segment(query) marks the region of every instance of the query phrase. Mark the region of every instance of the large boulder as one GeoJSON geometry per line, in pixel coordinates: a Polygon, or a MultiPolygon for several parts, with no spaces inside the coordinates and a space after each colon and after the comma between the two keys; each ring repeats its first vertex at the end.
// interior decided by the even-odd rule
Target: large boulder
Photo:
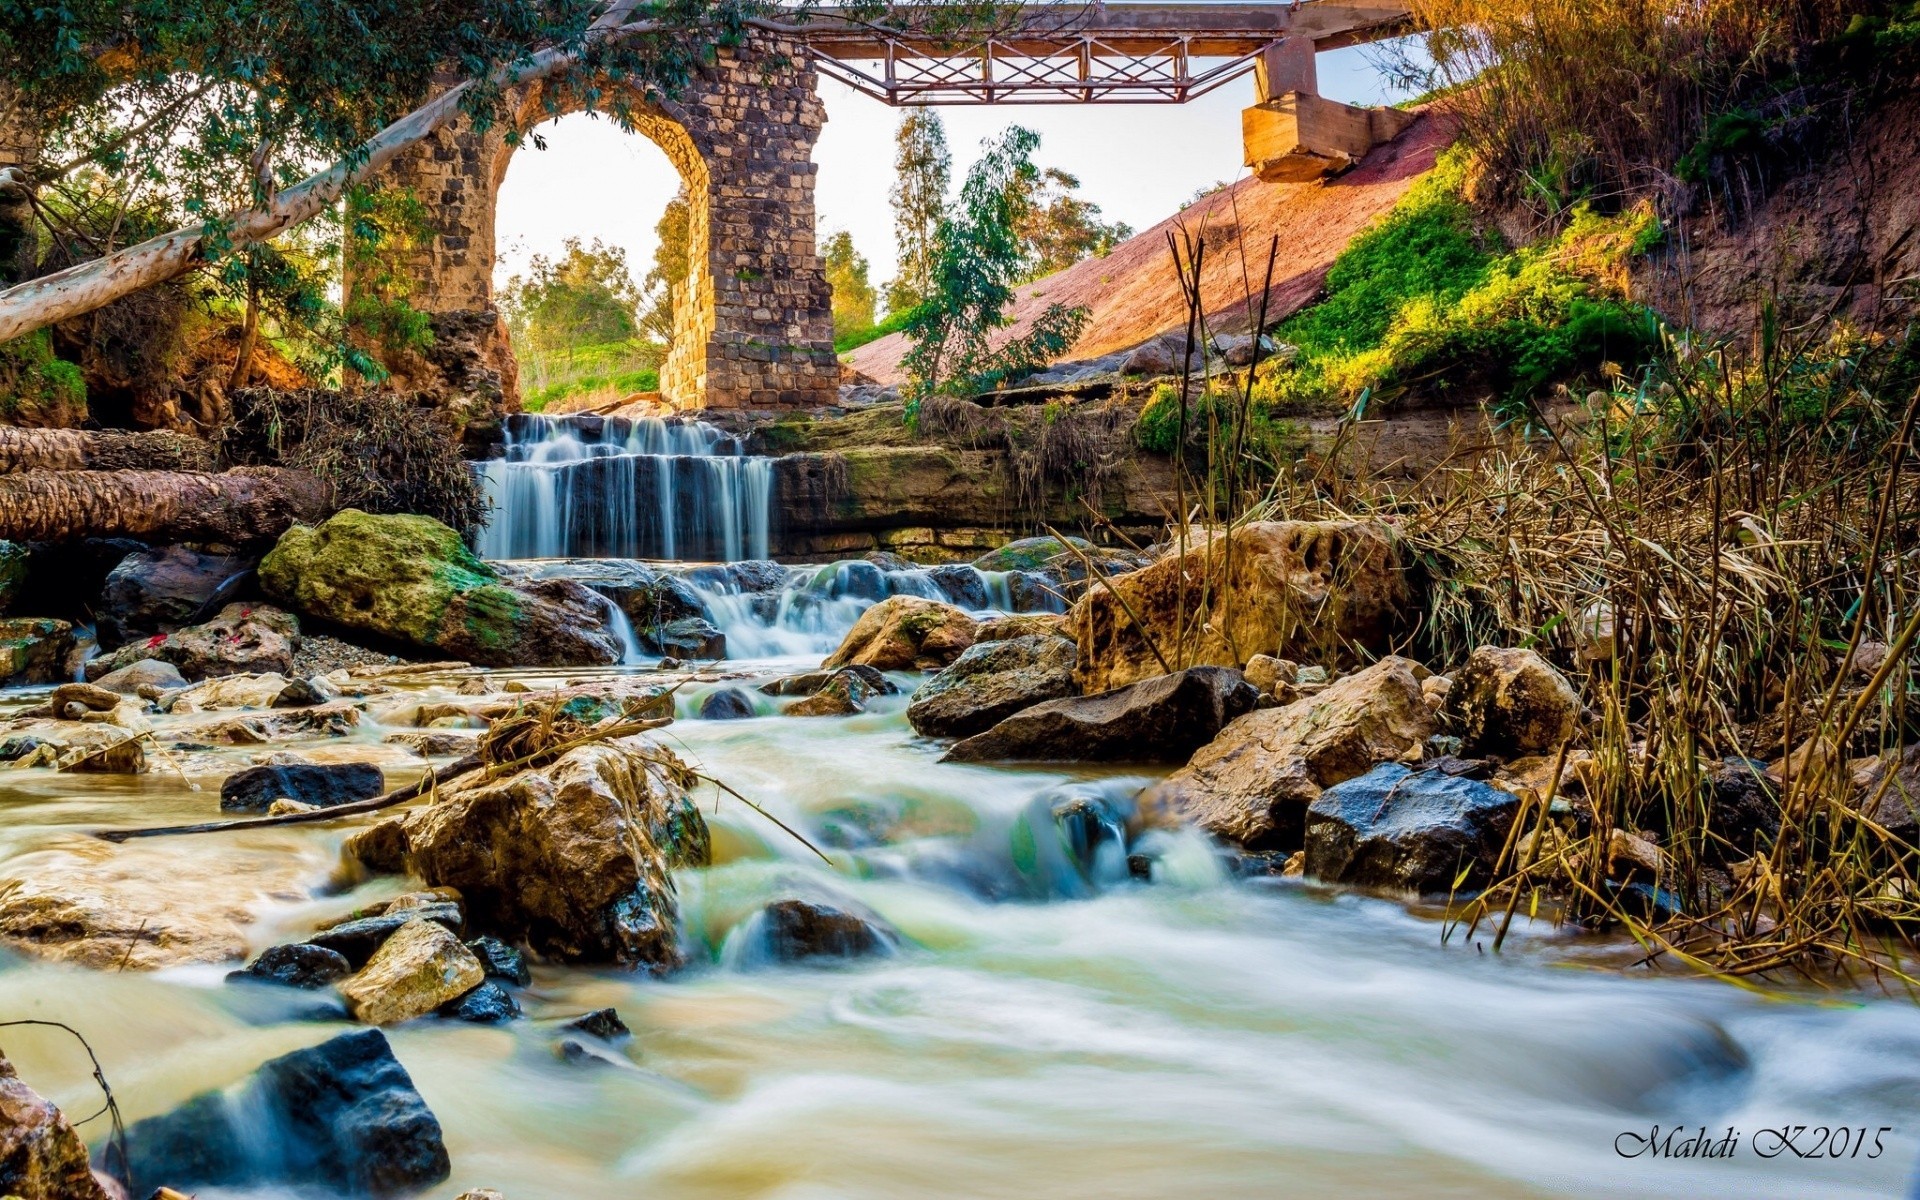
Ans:
{"type": "Polygon", "coordinates": [[[259,566],[260,584],[267,594],[310,616],[475,663],[500,666],[567,666],[612,664],[620,661],[624,651],[609,619],[611,602],[575,581],[563,579],[511,581],[475,556],[453,529],[428,517],[401,515],[377,516],[348,508],[317,527],[296,526],[288,530],[259,566]]]}
{"type": "Polygon", "coordinates": [[[219,797],[222,810],[264,812],[278,799],[286,799],[317,807],[331,807],[379,796],[386,788],[381,768],[371,762],[327,764],[315,763],[265,765],[244,769],[224,779],[219,797]]]}
{"type": "Polygon", "coordinates": [[[270,605],[235,602],[225,606],[208,622],[127,644],[112,653],[89,661],[84,668],[88,678],[97,681],[144,660],[156,660],[172,664],[186,680],[202,680],[240,674],[287,674],[292,670],[294,655],[300,644],[298,620],[290,613],[270,605]]]}
{"type": "Polygon", "coordinates": [[[1485,886],[1517,813],[1519,798],[1510,792],[1487,783],[1437,770],[1414,772],[1401,764],[1385,763],[1359,777],[1326,789],[1309,807],[1305,843],[1305,874],[1330,882],[1393,888],[1428,894],[1485,886]]]}
{"type": "Polygon", "coordinates": [[[906,715],[917,732],[933,737],[965,737],[980,733],[1017,712],[1046,701],[1073,695],[1077,646],[1070,640],[1056,636],[1024,636],[1005,641],[976,643],[915,692],[906,715]]]}
{"type": "Polygon", "coordinates": [[[1184,640],[1187,662],[1238,667],[1258,653],[1298,661],[1339,664],[1388,650],[1414,608],[1407,558],[1398,535],[1389,525],[1367,521],[1255,522],[1236,528],[1227,536],[1199,534],[1184,555],[1172,554],[1144,568],[1092,587],[1071,613],[1065,626],[1080,639],[1079,680],[1086,691],[1109,689],[1164,672],[1153,648],[1165,654],[1184,640]]]}
{"type": "Polygon", "coordinates": [[[57,682],[68,677],[66,663],[74,647],[73,626],[65,621],[43,618],[0,618],[0,685],[6,687],[57,682]]]}
{"type": "Polygon", "coordinates": [[[21,1081],[14,1066],[0,1054],[0,1195],[13,1200],[108,1200],[108,1194],[91,1173],[87,1148],[63,1114],[21,1081]]]}
{"type": "Polygon", "coordinates": [[[602,962],[665,968],[678,965],[677,902],[669,867],[704,864],[709,856],[706,826],[689,793],[695,778],[670,750],[643,736],[577,747],[546,767],[444,788],[436,803],[403,819],[406,868],[431,885],[457,888],[466,902],[469,928],[528,946],[550,959],[569,962],[602,962]]]}
{"type": "Polygon", "coordinates": [[[1370,771],[1377,763],[1418,757],[1434,726],[1411,660],[1391,656],[1308,697],[1279,708],[1259,709],[1235,720],[1178,771],[1143,794],[1140,808],[1146,821],[1164,825],[1188,820],[1214,834],[1253,849],[1291,851],[1302,846],[1308,808],[1324,789],[1370,771]]]}
{"type": "Polygon", "coordinates": [[[1044,761],[1179,762],[1213,739],[1227,724],[1253,708],[1259,696],[1237,670],[1217,667],[1196,667],[1094,695],[1057,699],[1032,706],[953,746],[945,758],[959,762],[1044,761]]]}
{"type": "Polygon", "coordinates": [[[485,980],[483,965],[455,934],[437,922],[416,918],[404,924],[386,940],[361,970],[340,984],[340,990],[353,1017],[369,1025],[391,1025],[424,1016],[465,995],[485,980]]]}
{"type": "Polygon", "coordinates": [[[822,665],[828,669],[857,664],[881,670],[937,670],[951,663],[974,642],[975,619],[954,605],[901,594],[882,601],[863,612],[838,649],[822,665]]]}
{"type": "Polygon", "coordinates": [[[452,1170],[441,1127],[379,1029],[343,1033],[323,1043],[265,1062],[247,1081],[229,1092],[205,1092],[169,1113],[138,1122],[126,1131],[127,1158],[136,1196],[146,1196],[162,1185],[181,1189],[322,1190],[354,1197],[408,1196],[445,1180],[452,1170]]]}
{"type": "Polygon", "coordinates": [[[97,633],[102,646],[110,647],[169,633],[200,621],[223,605],[243,585],[253,564],[247,559],[226,555],[202,553],[181,545],[140,550],[126,556],[108,575],[95,608],[97,633]]]}
{"type": "Polygon", "coordinates": [[[1561,673],[1532,649],[1485,647],[1476,648],[1463,668],[1453,674],[1442,712],[1463,739],[1463,755],[1513,758],[1555,751],[1573,736],[1580,707],[1577,691],[1561,673]]]}

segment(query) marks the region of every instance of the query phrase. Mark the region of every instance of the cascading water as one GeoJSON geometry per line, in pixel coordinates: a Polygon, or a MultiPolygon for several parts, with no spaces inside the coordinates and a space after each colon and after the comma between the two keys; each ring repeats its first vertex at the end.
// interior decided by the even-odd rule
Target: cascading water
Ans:
{"type": "Polygon", "coordinates": [[[745,455],[737,439],[712,425],[688,419],[517,416],[508,423],[504,457],[475,465],[492,513],[476,544],[479,553],[490,560],[578,556],[729,562],[769,556],[772,459],[745,455]]]}

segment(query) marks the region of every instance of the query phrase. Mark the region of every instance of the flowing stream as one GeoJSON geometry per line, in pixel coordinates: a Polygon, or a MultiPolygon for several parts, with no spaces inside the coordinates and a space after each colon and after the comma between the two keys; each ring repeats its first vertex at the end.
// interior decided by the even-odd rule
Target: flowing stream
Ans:
{"type": "MultiPolygon", "coordinates": [[[[1560,937],[1524,924],[1501,956],[1440,942],[1438,921],[1395,902],[1288,882],[1234,882],[1196,836],[1159,839],[1149,883],[1062,835],[1050,813],[1064,797],[1122,810],[1143,774],[940,765],[937,746],[913,737],[896,696],[851,719],[681,720],[670,742],[830,850],[831,868],[737,802],[706,797],[717,865],[679,875],[691,966],[667,979],[539,966],[522,1021],[494,1029],[428,1019],[388,1031],[398,1053],[446,1129],[455,1175],[434,1197],[488,1185],[517,1200],[665,1197],[1337,1196],[1342,1197],[1882,1197],[1900,1194],[1920,1124],[1920,1015],[1904,1000],[1767,998],[1715,983],[1621,973],[1632,948],[1560,937]],[[757,966],[728,943],[761,904],[800,887],[856,899],[895,925],[905,940],[895,955],[832,966],[757,966]],[[1681,1121],[1751,1131],[1780,1124],[1894,1126],[1879,1159],[1680,1161],[1618,1158],[1616,1136],[1681,1121]],[[564,1062],[552,1052],[553,1020],[612,1004],[637,1034],[617,1064],[564,1062]]],[[[129,1120],[152,1114],[346,1027],[314,1012],[310,995],[223,985],[224,967],[114,974],[13,959],[0,970],[0,1013],[68,1021],[91,1038],[129,1120]]],[[[324,896],[344,826],[313,826],[128,844],[126,868],[250,897],[257,949],[402,887],[391,879],[324,896]]],[[[213,798],[162,772],[133,778],[63,776],[36,770],[0,776],[0,856],[81,846],[80,829],[208,818],[213,798]]],[[[55,1033],[7,1029],[4,1047],[26,1076],[76,1115],[98,1107],[83,1054],[55,1033]]],[[[691,713],[712,681],[684,690],[681,711],[691,713]]],[[[370,725],[353,736],[368,751],[381,731],[370,725]]]]}
{"type": "MultiPolygon", "coordinates": [[[[1122,848],[1130,800],[1154,772],[949,765],[903,718],[915,677],[851,718],[787,718],[757,691],[749,720],[695,719],[707,691],[814,666],[868,603],[907,590],[997,610],[1053,603],[1011,577],[856,565],[678,569],[728,635],[732,659],[683,685],[667,743],[827,850],[830,865],[737,800],[704,791],[716,863],[677,873],[689,967],[668,977],[537,965],[523,1020],[492,1028],[426,1018],[388,1031],[396,1051],[444,1127],[455,1170],[436,1200],[488,1186],[515,1200],[1160,1197],[1887,1197],[1902,1193],[1920,1141],[1920,1010],[1904,999],[1772,994],[1630,969],[1636,947],[1520,923],[1503,953],[1443,938],[1437,912],[1288,879],[1235,880],[1199,835],[1152,834],[1122,848]],[[770,966],[751,946],[755,916],[768,901],[797,893],[846,898],[873,910],[902,935],[895,953],[830,965],[770,966]],[[1754,1153],[1756,1132],[1789,1125],[1889,1128],[1880,1154],[1811,1160],[1754,1153]],[[1679,1124],[1741,1131],[1740,1151],[1725,1161],[1620,1156],[1621,1137],[1679,1124]],[[568,1062],[553,1051],[557,1021],[610,1004],[636,1034],[612,1061],[568,1062]]],[[[0,864],[46,871],[76,857],[110,864],[124,878],[241,915],[256,952],[406,887],[399,879],[331,887],[349,821],[104,845],[83,831],[211,819],[220,776],[274,750],[382,760],[395,787],[425,767],[388,745],[377,705],[344,743],[291,742],[194,753],[189,763],[135,777],[0,772],[0,864]]],[[[521,425],[505,459],[484,468],[504,506],[481,546],[500,558],[571,554],[728,559],[765,556],[764,466],[690,424],[521,425]]],[[[14,956],[0,959],[0,1019],[60,1019],[90,1038],[127,1119],[149,1116],[349,1027],[322,996],[223,983],[226,965],[97,972],[14,956]]],[[[99,1107],[85,1055],[54,1030],[0,1030],[21,1074],[76,1117],[99,1107]]],[[[607,672],[491,672],[492,681],[538,687],[607,672]]],[[[419,698],[458,701],[463,676],[418,684],[419,698]]]]}

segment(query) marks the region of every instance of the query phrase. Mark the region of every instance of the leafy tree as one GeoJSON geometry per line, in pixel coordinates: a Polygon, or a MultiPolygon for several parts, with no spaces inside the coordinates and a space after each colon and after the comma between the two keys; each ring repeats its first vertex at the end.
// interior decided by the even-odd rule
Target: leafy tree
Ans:
{"type": "Polygon", "coordinates": [[[869,262],[855,247],[849,232],[837,231],[827,239],[824,249],[825,276],[833,291],[832,308],[835,339],[873,327],[875,322],[877,293],[869,278],[869,262]]]}
{"type": "Polygon", "coordinates": [[[1059,168],[1049,168],[1014,179],[1012,200],[1016,226],[1026,260],[1021,282],[1045,277],[1088,257],[1107,255],[1116,244],[1132,236],[1133,228],[1123,223],[1105,223],[1100,220],[1100,206],[1074,196],[1080,185],[1078,178],[1059,168]]]}
{"type": "Polygon", "coordinates": [[[937,253],[936,238],[946,205],[951,173],[951,156],[947,147],[943,124],[935,109],[917,108],[906,113],[896,133],[895,183],[890,193],[894,209],[898,273],[887,289],[887,307],[890,313],[906,313],[931,293],[937,253]]]}
{"type": "Polygon", "coordinates": [[[910,314],[903,329],[913,346],[902,362],[911,379],[910,418],[923,398],[939,392],[963,393],[991,386],[1023,370],[1043,365],[1071,345],[1084,327],[1088,310],[1052,304],[1020,335],[992,345],[991,334],[1011,323],[1006,311],[1027,261],[1017,224],[1021,214],[1017,199],[1039,174],[1031,159],[1040,137],[1030,130],[1014,125],[987,146],[962,187],[958,205],[942,217],[937,230],[931,292],[910,314]]]}
{"type": "Polygon", "coordinates": [[[639,324],[641,330],[664,345],[671,346],[674,330],[674,317],[678,306],[684,299],[681,293],[689,273],[690,205],[684,186],[669,202],[656,227],[657,242],[652,267],[643,281],[644,295],[639,324]]]}
{"type": "Polygon", "coordinates": [[[531,259],[526,275],[510,278],[501,298],[514,340],[542,355],[571,352],[577,346],[601,345],[630,339],[636,331],[636,311],[642,296],[632,281],[623,247],[605,245],[597,238],[585,246],[575,237],[564,242],[564,252],[556,262],[538,254],[531,259]]]}

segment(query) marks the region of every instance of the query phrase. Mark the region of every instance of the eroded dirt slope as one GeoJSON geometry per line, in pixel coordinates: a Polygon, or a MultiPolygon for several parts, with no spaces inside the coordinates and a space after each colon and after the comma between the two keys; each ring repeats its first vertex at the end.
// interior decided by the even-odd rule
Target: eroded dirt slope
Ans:
{"type": "MultiPolygon", "coordinates": [[[[1185,307],[1167,248],[1167,232],[1184,229],[1205,240],[1203,291],[1215,332],[1246,328],[1249,295],[1260,288],[1271,238],[1280,237],[1269,306],[1269,321],[1290,313],[1313,299],[1334,257],[1360,229],[1391,207],[1451,139],[1452,123],[1428,114],[1395,140],[1371,153],[1358,168],[1336,179],[1304,184],[1267,184],[1251,177],[1204,198],[1115,248],[1107,257],[1088,260],[1022,288],[1013,311],[1016,332],[1053,302],[1091,309],[1086,331],[1067,357],[1086,358],[1132,347],[1158,334],[1185,327],[1185,307]]],[[[861,347],[846,359],[851,367],[885,383],[899,382],[905,339],[896,334],[861,347]]]]}

